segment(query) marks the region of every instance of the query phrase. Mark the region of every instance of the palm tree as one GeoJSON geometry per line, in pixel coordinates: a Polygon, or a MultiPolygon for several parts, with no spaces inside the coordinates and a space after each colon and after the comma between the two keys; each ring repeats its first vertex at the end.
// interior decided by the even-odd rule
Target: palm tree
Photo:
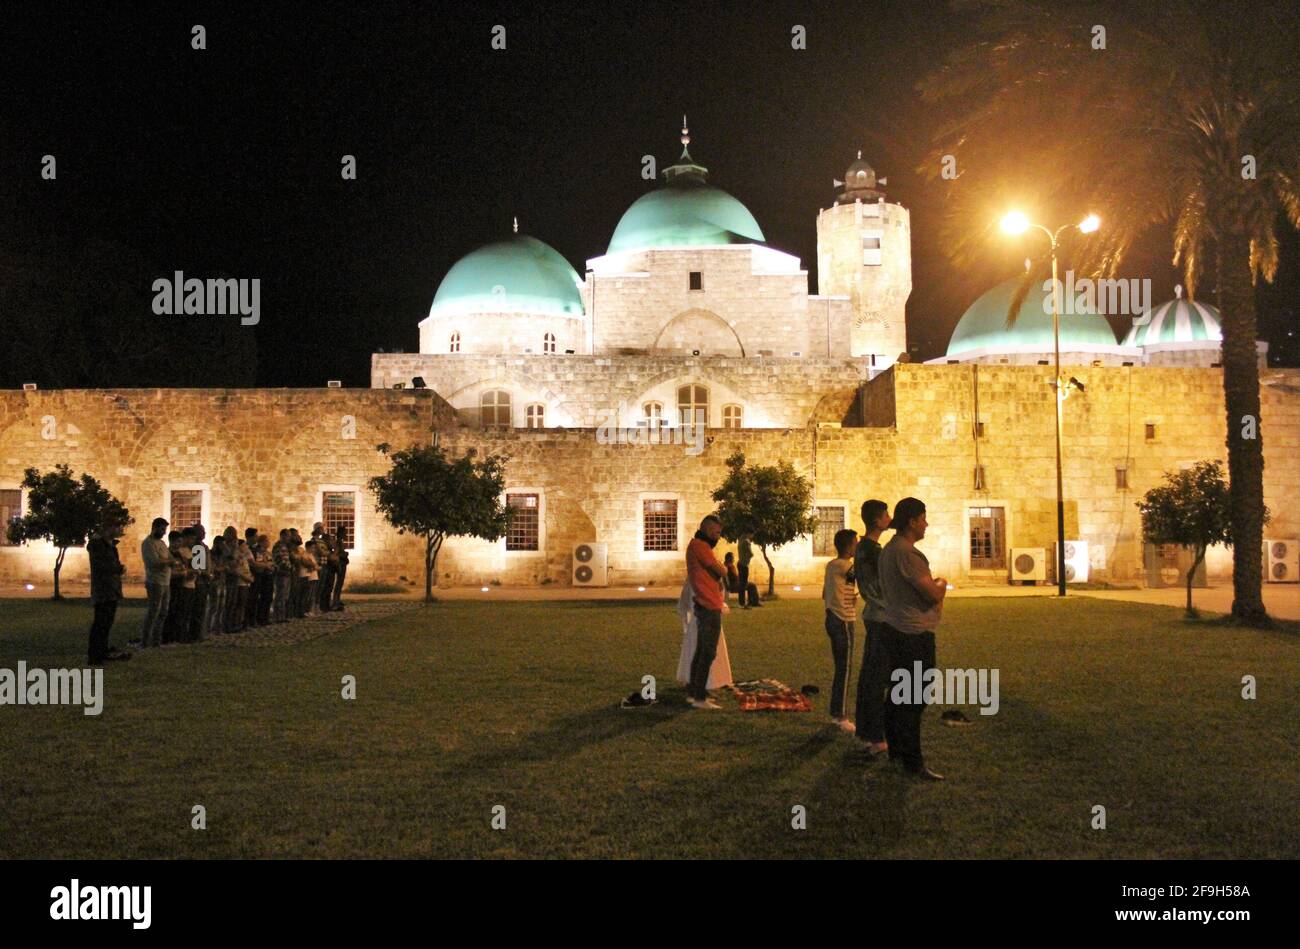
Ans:
{"type": "Polygon", "coordinates": [[[1271,282],[1278,266],[1278,230],[1283,219],[1300,229],[1300,12],[1289,2],[1229,6],[1197,0],[1063,5],[1035,0],[982,0],[954,3],[954,13],[973,15],[974,38],[920,83],[921,98],[935,109],[941,123],[921,172],[938,179],[946,154],[955,157],[959,177],[948,182],[943,237],[956,263],[971,262],[998,239],[990,233],[999,214],[1010,205],[1037,209],[1036,219],[1076,221],[1088,210],[1101,214],[1103,229],[1062,249],[1078,272],[1094,277],[1113,277],[1133,244],[1154,227],[1171,230],[1173,259],[1191,296],[1208,272],[1217,284],[1223,331],[1222,357],[1234,550],[1232,614],[1247,622],[1268,623],[1262,599],[1263,463],[1254,284],[1259,277],[1271,282]],[[1246,417],[1256,421],[1255,438],[1247,437],[1246,417]]]}

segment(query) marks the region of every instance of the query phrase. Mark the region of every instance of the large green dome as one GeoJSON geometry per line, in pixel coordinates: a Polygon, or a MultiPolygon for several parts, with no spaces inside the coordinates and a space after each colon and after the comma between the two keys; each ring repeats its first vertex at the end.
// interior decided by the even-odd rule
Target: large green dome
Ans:
{"type": "Polygon", "coordinates": [[[509,239],[489,244],[473,251],[454,264],[438,287],[430,312],[431,316],[505,311],[577,316],[583,313],[579,275],[566,259],[546,243],[526,235],[516,235],[509,239]]]}
{"type": "MultiPolygon", "coordinates": [[[[1006,325],[1008,308],[1021,280],[1017,277],[996,286],[979,297],[966,311],[955,328],[947,350],[947,357],[952,358],[971,351],[1010,352],[1041,351],[1050,353],[1053,349],[1053,323],[1050,298],[1039,286],[1033,287],[1023,302],[1014,325],[1008,329],[1006,325]]],[[[1072,345],[1091,345],[1115,346],[1118,342],[1104,315],[1063,314],[1060,318],[1060,343],[1062,350],[1072,345]]]]}
{"type": "Polygon", "coordinates": [[[754,217],[742,203],[726,192],[695,179],[677,179],[635,201],[622,216],[610,241],[608,252],[613,253],[660,247],[695,247],[761,242],[765,239],[754,217]]]}

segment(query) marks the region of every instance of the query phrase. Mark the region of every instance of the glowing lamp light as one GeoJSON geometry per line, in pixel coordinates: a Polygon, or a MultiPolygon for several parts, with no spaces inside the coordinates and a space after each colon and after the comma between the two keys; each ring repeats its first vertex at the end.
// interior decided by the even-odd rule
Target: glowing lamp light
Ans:
{"type": "Polygon", "coordinates": [[[646,587],[642,586],[640,586],[637,588],[639,592],[644,592],[646,591],[646,587]]]}
{"type": "Polygon", "coordinates": [[[796,592],[801,592],[802,587],[797,585],[792,588],[796,592]]]}
{"type": "Polygon", "coordinates": [[[1087,234],[1097,231],[1100,226],[1100,218],[1095,214],[1090,214],[1078,225],[1079,229],[1082,233],[1087,234]]]}
{"type": "Polygon", "coordinates": [[[485,593],[490,591],[490,588],[487,586],[483,586],[480,591],[485,593]]]}
{"type": "Polygon", "coordinates": [[[1030,223],[1027,217],[1022,213],[1018,211],[1011,211],[1002,218],[1000,226],[1003,232],[1010,235],[1017,235],[1022,234],[1030,228],[1030,223]]]}
{"type": "Polygon", "coordinates": [[[35,588],[33,584],[29,583],[27,583],[24,588],[28,591],[33,591],[35,588]]]}

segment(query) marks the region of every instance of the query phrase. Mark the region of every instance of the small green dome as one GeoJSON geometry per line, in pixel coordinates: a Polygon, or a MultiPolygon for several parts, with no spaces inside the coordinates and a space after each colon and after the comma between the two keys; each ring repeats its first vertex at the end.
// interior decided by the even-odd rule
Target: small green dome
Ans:
{"type": "Polygon", "coordinates": [[[429,315],[453,315],[504,311],[576,316],[584,313],[580,289],[582,280],[566,259],[546,243],[526,235],[516,235],[509,239],[492,243],[474,250],[455,263],[439,285],[429,315]]]}
{"type": "MultiPolygon", "coordinates": [[[[955,328],[947,350],[947,357],[953,358],[970,351],[985,350],[993,352],[1032,351],[1052,352],[1053,348],[1053,325],[1050,296],[1039,287],[1032,287],[1022,304],[1013,327],[1006,327],[1008,308],[1021,279],[1017,277],[996,286],[979,297],[966,311],[955,328]]],[[[1060,345],[1063,350],[1072,345],[1116,345],[1115,335],[1104,315],[1067,314],[1060,316],[1060,345]]]]}
{"type": "Polygon", "coordinates": [[[1204,342],[1208,345],[1222,342],[1221,320],[1219,311],[1213,306],[1197,301],[1183,299],[1181,286],[1176,299],[1167,302],[1144,314],[1145,319],[1133,326],[1124,340],[1125,346],[1140,346],[1174,342],[1181,343],[1204,342]]]}
{"type": "Polygon", "coordinates": [[[754,217],[742,203],[724,191],[687,176],[670,179],[668,184],[637,199],[622,216],[610,241],[608,252],[613,253],[657,247],[696,247],[746,243],[762,243],[765,239],[754,217]]]}

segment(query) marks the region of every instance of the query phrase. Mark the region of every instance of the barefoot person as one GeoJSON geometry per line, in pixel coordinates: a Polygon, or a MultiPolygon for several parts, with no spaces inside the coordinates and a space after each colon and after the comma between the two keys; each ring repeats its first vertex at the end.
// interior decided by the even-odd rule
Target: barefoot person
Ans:
{"type": "Polygon", "coordinates": [[[710,514],[704,518],[686,550],[687,577],[691,587],[697,630],[696,650],[691,663],[687,694],[691,706],[698,709],[717,709],[721,707],[709,699],[707,692],[708,674],[715,658],[721,631],[721,616],[729,610],[722,593],[726,572],[714,553],[714,549],[721,535],[722,525],[718,516],[710,514]]]}
{"type": "MultiPolygon", "coordinates": [[[[694,608],[692,587],[689,578],[684,581],[677,605],[677,613],[683,629],[683,638],[675,680],[684,686],[689,682],[691,665],[696,651],[698,631],[694,608]]],[[[733,685],[733,679],[726,640],[725,631],[720,631],[716,654],[709,671],[705,688],[709,692],[733,685]]]]}
{"type": "Polygon", "coordinates": [[[926,767],[921,748],[921,722],[925,702],[912,698],[922,693],[922,684],[912,682],[919,662],[921,674],[936,667],[935,636],[947,590],[946,579],[931,577],[928,559],[914,545],[925,536],[927,528],[926,507],[919,499],[909,497],[897,502],[889,527],[897,532],[880,553],[879,566],[880,581],[885,603],[885,619],[882,629],[887,647],[891,679],[901,669],[908,677],[899,690],[907,698],[899,700],[892,689],[886,708],[886,731],[890,759],[900,761],[908,772],[924,780],[943,780],[943,776],[926,767]]]}

